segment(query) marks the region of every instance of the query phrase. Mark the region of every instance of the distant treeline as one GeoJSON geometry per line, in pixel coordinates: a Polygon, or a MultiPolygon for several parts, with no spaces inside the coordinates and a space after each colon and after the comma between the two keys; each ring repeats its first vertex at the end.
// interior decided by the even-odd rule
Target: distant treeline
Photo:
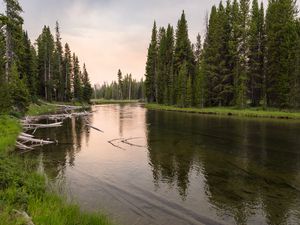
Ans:
{"type": "Polygon", "coordinates": [[[259,4],[257,0],[236,0],[232,1],[228,0],[224,6],[222,2],[217,6],[213,6],[207,22],[206,32],[204,40],[198,35],[196,44],[192,44],[188,36],[188,27],[184,11],[178,23],[175,33],[172,26],[158,28],[154,22],[151,42],[149,47],[146,68],[146,94],[148,102],[156,102],[161,104],[176,105],[182,107],[235,106],[243,108],[248,106],[281,107],[300,107],[300,22],[297,13],[296,0],[270,0],[266,12],[263,3],[259,4]]]}
{"type": "Polygon", "coordinates": [[[121,70],[119,70],[118,73],[118,82],[114,81],[110,84],[105,83],[101,86],[95,86],[95,98],[97,99],[120,100],[132,100],[145,99],[145,93],[144,82],[142,78],[140,81],[133,79],[131,74],[126,74],[124,78],[123,77],[121,70]]]}
{"type": "Polygon", "coordinates": [[[73,100],[89,102],[92,95],[92,88],[89,80],[89,76],[85,64],[81,71],[78,58],[74,53],[72,54],[68,44],[62,45],[59,24],[56,22],[55,36],[52,35],[49,27],[44,26],[41,34],[33,45],[30,40],[26,31],[23,30],[23,18],[21,17],[22,9],[17,0],[3,0],[7,10],[4,14],[0,14],[0,108],[0,112],[5,112],[10,111],[12,107],[16,107],[20,110],[24,110],[30,102],[41,98],[47,101],[69,101],[73,100]]]}

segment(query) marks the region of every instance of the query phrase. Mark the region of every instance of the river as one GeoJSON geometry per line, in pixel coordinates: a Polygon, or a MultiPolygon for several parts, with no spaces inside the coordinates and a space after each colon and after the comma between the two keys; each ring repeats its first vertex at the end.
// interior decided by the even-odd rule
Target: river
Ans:
{"type": "Polygon", "coordinates": [[[300,122],[283,120],[259,119],[224,117],[161,111],[149,111],[139,104],[93,106],[94,114],[87,118],[74,118],[65,120],[62,128],[38,130],[36,136],[58,140],[59,144],[47,146],[27,154],[39,161],[39,170],[44,172],[50,181],[54,183],[84,210],[102,212],[108,215],[112,220],[121,225],[192,225],[205,224],[209,225],[226,224],[266,224],[270,225],[293,224],[300,224],[300,122]],[[103,133],[85,126],[87,122],[104,131],[103,133]]]}

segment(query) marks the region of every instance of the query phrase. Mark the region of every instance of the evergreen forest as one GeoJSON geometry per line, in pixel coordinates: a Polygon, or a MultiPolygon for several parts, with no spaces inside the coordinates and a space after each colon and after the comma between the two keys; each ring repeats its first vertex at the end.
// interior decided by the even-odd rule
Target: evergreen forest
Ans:
{"type": "Polygon", "coordinates": [[[299,108],[300,104],[300,23],[296,1],[292,0],[269,0],[268,6],[265,10],[264,5],[256,0],[232,0],[228,0],[212,7],[206,22],[206,32],[204,37],[198,35],[195,43],[191,43],[188,33],[188,24],[184,10],[179,20],[176,29],[170,24],[166,27],[160,27],[154,22],[147,58],[145,87],[147,101],[151,103],[174,105],[181,107],[200,107],[233,106],[238,108],[255,107],[299,108]]]}
{"type": "Polygon", "coordinates": [[[37,40],[31,41],[27,32],[23,28],[24,21],[22,17],[22,8],[18,1],[14,0],[3,0],[6,8],[5,13],[0,15],[0,109],[0,113],[3,113],[17,110],[24,113],[31,102],[36,102],[39,98],[49,102],[55,101],[64,102],[76,101],[83,102],[90,102],[93,91],[89,78],[86,65],[81,66],[77,55],[72,52],[68,43],[63,44],[62,41],[59,22],[56,22],[55,29],[55,34],[52,34],[49,26],[44,26],[37,40]]]}

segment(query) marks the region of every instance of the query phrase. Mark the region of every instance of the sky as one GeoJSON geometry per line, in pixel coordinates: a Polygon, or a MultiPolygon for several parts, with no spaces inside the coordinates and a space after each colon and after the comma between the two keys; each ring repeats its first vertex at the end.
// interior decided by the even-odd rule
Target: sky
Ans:
{"type": "MultiPolygon", "coordinates": [[[[177,22],[183,10],[185,10],[188,23],[191,42],[195,42],[197,33],[203,35],[205,31],[205,19],[213,4],[219,4],[220,0],[117,0],[19,0],[24,10],[23,17],[25,21],[24,27],[27,30],[32,41],[36,40],[44,25],[50,26],[54,34],[55,21],[59,21],[61,29],[61,34],[63,43],[68,42],[72,49],[79,57],[81,64],[86,63],[92,84],[107,82],[116,81],[118,68],[122,70],[123,74],[130,73],[137,79],[141,79],[145,73],[145,66],[148,46],[150,41],[153,22],[155,19],[159,26],[165,26],[169,23],[176,27],[177,22]]],[[[1,0],[0,10],[3,12],[4,4],[1,0]]]]}

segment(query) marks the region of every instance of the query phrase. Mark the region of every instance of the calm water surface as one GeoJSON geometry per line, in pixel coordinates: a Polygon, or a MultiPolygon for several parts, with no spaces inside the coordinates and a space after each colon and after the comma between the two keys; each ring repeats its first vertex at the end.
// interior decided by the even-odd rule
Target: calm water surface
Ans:
{"type": "Polygon", "coordinates": [[[50,180],[67,190],[69,196],[85,210],[104,212],[119,224],[130,225],[145,225],[228,224],[300,224],[300,122],[270,120],[261,120],[208,116],[171,112],[149,111],[137,103],[127,105],[111,105],[95,106],[93,115],[86,119],[79,118],[66,120],[62,128],[41,130],[36,133],[37,136],[58,140],[60,145],[48,146],[29,154],[39,160],[39,168],[45,172],[50,180]],[[102,129],[106,133],[101,133],[86,126],[87,120],[94,126],[102,129]]]}

